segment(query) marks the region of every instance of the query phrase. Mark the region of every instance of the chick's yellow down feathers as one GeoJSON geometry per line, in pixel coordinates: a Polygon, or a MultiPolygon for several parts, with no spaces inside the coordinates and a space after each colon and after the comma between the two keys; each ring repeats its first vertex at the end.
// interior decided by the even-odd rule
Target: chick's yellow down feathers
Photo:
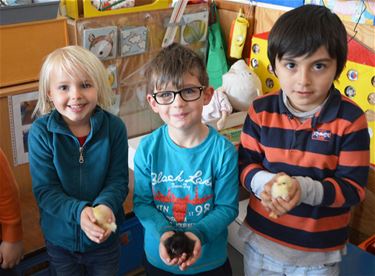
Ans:
{"type": "Polygon", "coordinates": [[[101,209],[94,207],[93,210],[94,215],[98,225],[106,230],[109,229],[113,232],[115,232],[117,228],[117,226],[113,221],[112,223],[108,223],[108,219],[109,219],[106,215],[101,209]]]}
{"type": "Polygon", "coordinates": [[[287,175],[282,175],[278,177],[277,176],[276,182],[273,183],[271,190],[271,194],[273,198],[281,197],[282,198],[285,200],[286,200],[289,194],[289,191],[292,185],[292,178],[287,175]]]}
{"type": "MultiPolygon", "coordinates": [[[[290,176],[286,175],[282,175],[278,177],[277,177],[275,182],[274,182],[272,186],[271,191],[272,198],[276,198],[280,197],[286,200],[289,194],[292,184],[292,180],[290,176]]],[[[278,216],[274,213],[272,212],[268,215],[273,218],[277,218],[278,216]]]]}

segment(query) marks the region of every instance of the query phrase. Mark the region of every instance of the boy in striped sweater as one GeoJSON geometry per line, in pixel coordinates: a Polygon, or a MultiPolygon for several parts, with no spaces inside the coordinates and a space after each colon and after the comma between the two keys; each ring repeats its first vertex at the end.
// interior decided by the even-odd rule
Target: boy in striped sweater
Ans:
{"type": "Polygon", "coordinates": [[[277,20],[270,33],[268,44],[268,57],[281,86],[281,90],[275,93],[267,94],[255,100],[250,108],[244,124],[239,151],[240,180],[242,185],[251,193],[245,221],[241,227],[239,233],[245,243],[244,263],[246,275],[339,275],[338,265],[346,249],[345,245],[348,239],[348,225],[350,217],[350,208],[364,199],[369,167],[369,138],[366,119],[363,112],[358,106],[335,89],[333,81],[338,78],[344,67],[347,55],[347,36],[345,28],[339,18],[324,6],[305,5],[285,13],[277,20]],[[293,178],[287,199],[271,197],[271,186],[280,174],[286,174],[293,178]],[[276,215],[270,217],[270,212],[276,215]]]}

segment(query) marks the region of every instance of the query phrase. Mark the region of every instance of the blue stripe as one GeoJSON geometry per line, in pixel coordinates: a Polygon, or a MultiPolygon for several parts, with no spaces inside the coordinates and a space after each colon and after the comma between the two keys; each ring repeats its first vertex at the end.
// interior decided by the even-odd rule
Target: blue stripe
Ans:
{"type": "Polygon", "coordinates": [[[304,217],[308,218],[319,219],[333,216],[337,216],[342,215],[347,213],[350,209],[349,207],[341,208],[332,208],[324,206],[312,206],[307,204],[301,203],[301,204],[297,206],[290,211],[289,210],[288,214],[300,217],[304,217]]]}
{"type": "Polygon", "coordinates": [[[323,186],[323,199],[321,205],[324,206],[329,206],[333,204],[335,200],[336,194],[335,188],[334,187],[332,183],[327,181],[324,181],[322,182],[323,186]]]}
{"type": "Polygon", "coordinates": [[[368,180],[369,167],[365,166],[359,166],[353,167],[338,165],[337,168],[337,175],[345,174],[346,176],[354,181],[363,187],[367,184],[368,180]]]}
{"type": "Polygon", "coordinates": [[[266,159],[263,160],[263,165],[265,169],[273,173],[284,172],[289,175],[296,176],[300,175],[301,176],[308,176],[314,179],[323,179],[330,176],[333,177],[334,173],[335,170],[323,169],[321,169],[313,167],[303,167],[284,163],[278,162],[271,163],[266,159]]]}
{"type": "Polygon", "coordinates": [[[279,105],[278,100],[279,94],[270,94],[266,96],[253,101],[253,105],[256,112],[259,113],[265,111],[269,112],[270,113],[280,113],[279,105]]]}
{"type": "Polygon", "coordinates": [[[259,138],[260,128],[255,122],[251,120],[249,116],[247,115],[245,119],[244,125],[242,130],[244,133],[249,135],[258,141],[259,141],[259,138]]]}
{"type": "Polygon", "coordinates": [[[340,150],[340,145],[341,141],[340,136],[335,135],[331,134],[331,138],[327,141],[323,141],[317,140],[312,139],[313,130],[301,130],[297,131],[278,128],[271,128],[263,126],[261,130],[262,132],[261,136],[262,138],[261,142],[264,146],[276,148],[287,149],[293,149],[327,155],[335,155],[337,156],[340,150]]]}
{"type": "Polygon", "coordinates": [[[360,107],[350,102],[346,101],[342,101],[340,110],[337,115],[337,118],[343,119],[353,123],[355,121],[363,114],[363,112],[360,107]]]}
{"type": "Polygon", "coordinates": [[[345,207],[349,207],[360,202],[360,199],[355,187],[354,187],[349,183],[341,179],[335,179],[338,183],[340,186],[341,191],[345,199],[345,201],[342,206],[345,207]]]}
{"type": "Polygon", "coordinates": [[[253,211],[248,207],[247,212],[246,220],[251,227],[258,231],[276,239],[287,243],[302,247],[308,248],[323,249],[337,246],[345,243],[347,239],[348,233],[347,227],[339,229],[330,231],[319,232],[313,233],[291,228],[278,224],[274,223],[257,213],[253,211]]]}
{"type": "Polygon", "coordinates": [[[352,151],[365,150],[369,150],[369,146],[370,142],[369,133],[367,128],[365,128],[358,131],[347,134],[342,137],[341,146],[343,151],[352,151]]]}

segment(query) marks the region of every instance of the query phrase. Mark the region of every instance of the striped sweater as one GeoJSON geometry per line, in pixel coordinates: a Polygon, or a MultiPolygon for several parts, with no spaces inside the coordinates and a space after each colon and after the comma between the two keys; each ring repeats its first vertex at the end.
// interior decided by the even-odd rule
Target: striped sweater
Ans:
{"type": "Polygon", "coordinates": [[[247,190],[251,191],[251,180],[256,173],[263,170],[273,173],[284,172],[291,176],[307,176],[322,183],[324,193],[321,205],[313,206],[302,203],[278,219],[271,219],[258,198],[251,193],[246,218],[246,222],[252,230],[270,240],[289,247],[305,251],[328,251],[337,250],[343,247],[348,237],[348,225],[350,217],[350,207],[360,202],[365,196],[364,187],[367,182],[369,166],[369,137],[365,115],[361,109],[338,91],[332,87],[327,101],[323,108],[312,117],[302,123],[293,117],[284,104],[281,91],[263,96],[255,100],[250,108],[243,127],[239,152],[239,162],[241,183],[247,190]]]}

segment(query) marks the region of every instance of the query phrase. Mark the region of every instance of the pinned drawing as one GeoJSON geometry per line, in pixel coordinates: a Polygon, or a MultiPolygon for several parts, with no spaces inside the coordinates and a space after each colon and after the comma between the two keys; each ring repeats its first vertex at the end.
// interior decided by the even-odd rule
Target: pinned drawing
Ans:
{"type": "Polygon", "coordinates": [[[120,44],[121,56],[130,56],[144,53],[147,49],[147,37],[148,31],[146,27],[142,26],[137,26],[139,27],[128,27],[121,30],[120,35],[120,44]]]}
{"type": "Polygon", "coordinates": [[[206,40],[207,33],[208,19],[208,10],[203,12],[193,13],[184,15],[182,20],[183,24],[181,27],[181,44],[186,45],[206,40]]]}
{"type": "Polygon", "coordinates": [[[85,29],[83,33],[83,47],[87,48],[96,55],[99,59],[104,60],[115,58],[117,54],[117,27],[113,26],[100,28],[90,29],[85,29]]]}

